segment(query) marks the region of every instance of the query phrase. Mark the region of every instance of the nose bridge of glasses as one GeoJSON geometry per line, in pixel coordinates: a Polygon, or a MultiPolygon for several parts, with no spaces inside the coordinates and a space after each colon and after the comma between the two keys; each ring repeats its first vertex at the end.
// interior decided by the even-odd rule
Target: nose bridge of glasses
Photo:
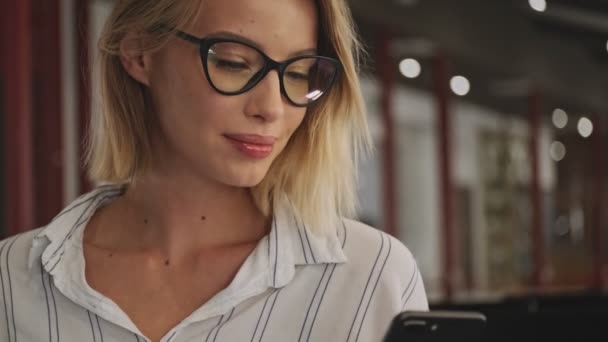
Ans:
{"type": "Polygon", "coordinates": [[[283,68],[281,63],[277,62],[266,56],[263,56],[267,58],[265,58],[265,64],[261,70],[257,74],[252,77],[252,81],[255,83],[254,86],[266,78],[272,71],[276,71],[279,83],[280,85],[282,82],[282,78],[283,68]]]}
{"type": "Polygon", "coordinates": [[[276,71],[279,76],[280,79],[281,77],[282,72],[283,74],[284,67],[283,63],[278,62],[266,56],[266,74],[273,70],[276,71]]]}
{"type": "Polygon", "coordinates": [[[281,64],[272,60],[273,59],[268,58],[260,70],[259,70],[251,76],[245,85],[241,89],[238,93],[246,92],[256,87],[265,80],[272,71],[276,71],[278,84],[280,90],[283,94],[283,88],[281,76],[282,73],[281,68],[281,64]]]}
{"type": "Polygon", "coordinates": [[[276,71],[277,75],[277,79],[280,89],[281,87],[281,79],[280,72],[278,68],[278,64],[273,62],[272,60],[268,60],[265,64],[258,72],[251,76],[247,84],[243,89],[245,90],[249,90],[256,87],[261,83],[268,78],[269,74],[273,71],[276,71]]]}
{"type": "Polygon", "coordinates": [[[258,88],[258,90],[252,99],[256,106],[257,114],[269,120],[278,118],[284,110],[283,96],[285,96],[281,82],[278,69],[275,67],[270,68],[265,68],[260,76],[252,86],[252,88],[258,88]],[[273,73],[274,70],[277,73],[273,73]]]}

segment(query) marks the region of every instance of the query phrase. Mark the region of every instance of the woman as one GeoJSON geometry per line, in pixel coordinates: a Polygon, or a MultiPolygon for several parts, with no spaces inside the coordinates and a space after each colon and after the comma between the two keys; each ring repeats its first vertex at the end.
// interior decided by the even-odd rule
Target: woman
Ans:
{"type": "Polygon", "coordinates": [[[45,227],[1,242],[0,247],[2,285],[0,329],[7,341],[380,341],[395,314],[405,309],[427,310],[425,290],[411,253],[396,239],[346,217],[353,214],[355,152],[367,143],[368,135],[356,71],[357,48],[348,10],[343,0],[157,0],[118,0],[99,42],[104,111],[93,120],[88,165],[93,181],[107,184],[76,200],[45,227]]]}

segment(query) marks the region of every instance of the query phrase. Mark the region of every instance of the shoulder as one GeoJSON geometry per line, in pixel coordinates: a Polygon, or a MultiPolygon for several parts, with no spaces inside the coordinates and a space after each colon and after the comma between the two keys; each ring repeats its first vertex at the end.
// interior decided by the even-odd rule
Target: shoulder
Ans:
{"type": "Polygon", "coordinates": [[[4,308],[0,313],[0,332],[13,330],[13,334],[32,337],[28,340],[42,340],[42,334],[46,334],[46,329],[39,329],[46,321],[47,310],[41,311],[41,309],[48,309],[51,302],[55,305],[55,298],[51,299],[52,293],[50,276],[43,272],[41,261],[39,253],[44,247],[43,240],[37,238],[41,229],[36,229],[12,236],[0,241],[0,307],[4,308]]]}
{"type": "Polygon", "coordinates": [[[417,265],[414,257],[408,248],[400,241],[392,236],[358,221],[345,219],[343,221],[343,248],[348,260],[355,263],[367,261],[371,259],[379,259],[379,261],[386,261],[388,267],[395,267],[404,272],[411,273],[417,265]]]}
{"type": "MultiPolygon", "coordinates": [[[[39,228],[12,236],[0,241],[0,274],[3,275],[5,282],[9,280],[20,283],[29,279],[31,269],[30,268],[29,257],[33,247],[34,238],[37,236],[41,229],[39,228]]],[[[35,273],[38,274],[39,270],[35,273]]]]}
{"type": "Polygon", "coordinates": [[[392,236],[358,221],[343,219],[343,249],[348,261],[347,266],[353,273],[362,276],[369,276],[365,273],[377,274],[379,286],[390,293],[392,297],[398,296],[404,305],[408,304],[417,309],[427,309],[428,305],[422,279],[415,258],[404,243],[392,236]]]}
{"type": "MultiPolygon", "coordinates": [[[[0,241],[0,256],[4,261],[8,258],[13,262],[10,263],[19,263],[23,260],[27,261],[30,250],[33,244],[34,239],[43,228],[36,228],[38,229],[31,230],[11,236],[0,241]]],[[[2,263],[2,265],[6,265],[6,263],[2,263]]]]}

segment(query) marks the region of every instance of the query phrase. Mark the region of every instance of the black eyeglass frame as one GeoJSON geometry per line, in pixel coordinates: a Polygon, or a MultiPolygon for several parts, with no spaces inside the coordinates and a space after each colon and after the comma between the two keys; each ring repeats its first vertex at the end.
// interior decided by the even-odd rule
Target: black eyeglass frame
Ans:
{"type": "Polygon", "coordinates": [[[214,90],[223,95],[232,96],[243,94],[256,86],[270,71],[274,70],[278,71],[281,94],[287,99],[290,104],[297,107],[307,107],[324,97],[331,89],[341,73],[342,69],[341,63],[335,59],[330,57],[315,55],[306,55],[298,56],[279,62],[272,59],[257,47],[245,42],[236,39],[220,37],[209,37],[199,38],[185,32],[177,30],[176,35],[180,38],[198,46],[201,60],[207,80],[214,90]],[[252,76],[245,86],[237,91],[232,92],[219,89],[213,82],[210,76],[207,63],[209,51],[209,48],[216,43],[227,43],[237,43],[251,48],[256,51],[263,57],[264,63],[262,69],[252,76]],[[335,73],[322,94],[313,100],[305,104],[299,104],[293,101],[287,93],[283,80],[285,71],[289,65],[297,61],[310,58],[317,58],[329,62],[335,66],[335,73]]]}

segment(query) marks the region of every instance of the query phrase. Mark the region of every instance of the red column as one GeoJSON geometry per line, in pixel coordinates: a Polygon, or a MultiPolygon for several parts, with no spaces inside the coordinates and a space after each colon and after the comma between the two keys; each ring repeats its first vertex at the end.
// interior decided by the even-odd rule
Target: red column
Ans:
{"type": "Polygon", "coordinates": [[[3,86],[5,103],[4,114],[4,131],[2,135],[4,140],[5,154],[6,199],[7,233],[11,235],[32,228],[34,224],[33,177],[32,132],[32,104],[32,63],[31,4],[30,0],[19,1],[4,1],[2,11],[2,44],[4,85],[3,86]]]}
{"type": "Polygon", "coordinates": [[[33,91],[34,167],[35,173],[34,190],[37,210],[34,217],[36,226],[41,226],[47,223],[61,210],[64,201],[63,186],[63,168],[64,160],[63,155],[62,74],[62,48],[60,24],[60,0],[33,0],[33,71],[33,91]]]}
{"type": "Polygon", "coordinates": [[[602,243],[604,238],[603,231],[605,224],[604,216],[603,212],[604,208],[604,194],[606,182],[605,179],[605,151],[604,147],[605,141],[605,134],[604,121],[601,116],[597,114],[593,116],[594,127],[593,140],[593,150],[591,164],[593,171],[593,182],[595,191],[592,192],[593,200],[593,207],[592,240],[593,270],[591,288],[598,290],[603,288],[603,249],[602,243]]]}
{"type": "Polygon", "coordinates": [[[450,73],[448,63],[446,57],[439,53],[434,59],[434,86],[437,108],[438,145],[440,190],[440,226],[442,249],[442,260],[441,264],[442,276],[442,287],[446,300],[450,300],[453,294],[454,274],[455,265],[454,242],[453,187],[452,177],[451,142],[451,132],[452,128],[451,115],[449,108],[450,91],[449,86],[450,73]]]}
{"type": "Polygon", "coordinates": [[[542,191],[540,181],[540,160],[539,155],[541,130],[543,110],[542,100],[542,94],[537,90],[533,90],[529,96],[529,130],[530,134],[529,141],[529,150],[531,166],[531,189],[532,223],[531,227],[532,253],[533,268],[532,275],[532,285],[535,289],[539,289],[543,286],[544,280],[545,253],[544,234],[543,205],[542,191]]]}
{"type": "Polygon", "coordinates": [[[398,183],[396,173],[397,170],[396,161],[397,156],[396,152],[395,123],[392,102],[395,83],[395,73],[394,62],[390,52],[391,35],[384,33],[379,38],[379,46],[376,64],[380,83],[380,106],[384,132],[382,149],[383,155],[383,186],[384,202],[383,200],[385,232],[394,236],[398,236],[398,229],[397,231],[398,219],[397,211],[398,205],[398,183]]]}
{"type": "Polygon", "coordinates": [[[8,199],[6,195],[7,191],[5,187],[7,184],[5,176],[5,171],[6,159],[4,154],[6,139],[3,138],[6,130],[4,126],[7,120],[4,119],[6,112],[6,108],[5,103],[6,95],[4,90],[6,86],[5,81],[6,81],[4,52],[7,47],[5,43],[7,39],[6,34],[5,20],[6,12],[8,9],[7,0],[0,0],[0,7],[5,11],[0,13],[0,135],[2,136],[0,142],[0,240],[7,234],[8,224],[5,215],[6,209],[5,204],[8,199]]]}

